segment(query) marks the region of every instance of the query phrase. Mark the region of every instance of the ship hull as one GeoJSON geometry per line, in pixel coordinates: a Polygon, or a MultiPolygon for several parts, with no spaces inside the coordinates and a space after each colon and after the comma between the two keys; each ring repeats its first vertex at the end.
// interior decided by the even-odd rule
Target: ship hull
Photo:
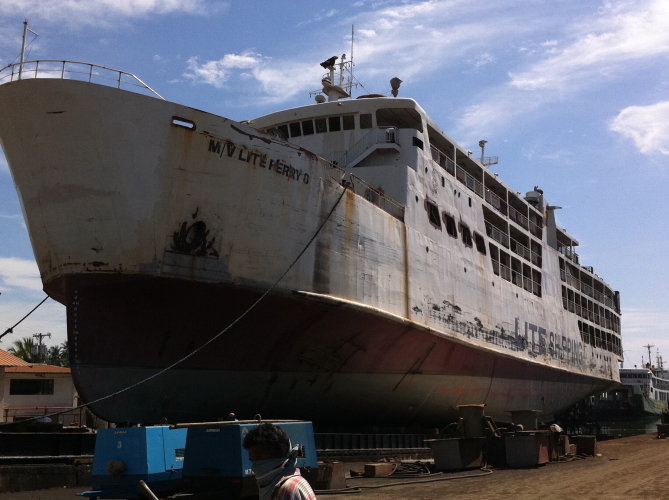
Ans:
{"type": "MultiPolygon", "coordinates": [[[[93,405],[94,412],[106,419],[117,422],[147,423],[218,419],[233,411],[238,417],[251,418],[256,414],[271,417],[308,419],[327,424],[367,423],[377,425],[441,425],[456,417],[456,404],[486,403],[486,412],[503,420],[510,410],[533,408],[552,415],[607,385],[604,381],[482,350],[435,335],[419,325],[402,322],[343,303],[295,294],[267,296],[230,330],[185,361],[159,377],[122,394],[93,405]]],[[[73,369],[80,394],[87,402],[111,394],[148,377],[192,352],[224,329],[259,298],[260,292],[232,286],[210,285],[204,286],[178,280],[150,279],[77,278],[67,285],[72,306],[68,308],[68,324],[78,332],[70,336],[74,358],[73,369]]]]}

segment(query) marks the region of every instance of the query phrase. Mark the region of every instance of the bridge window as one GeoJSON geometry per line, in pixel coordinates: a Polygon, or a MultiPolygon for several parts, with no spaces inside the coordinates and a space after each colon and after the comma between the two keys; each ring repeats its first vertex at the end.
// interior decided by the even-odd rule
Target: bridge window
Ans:
{"type": "Polygon", "coordinates": [[[340,131],[341,129],[341,123],[340,116],[333,116],[328,118],[329,126],[329,131],[331,132],[340,131]]]}
{"type": "Polygon", "coordinates": [[[317,118],[316,120],[315,118],[315,123],[316,133],[323,133],[327,132],[327,123],[325,118],[317,118]]]}
{"type": "Polygon", "coordinates": [[[372,128],[372,114],[361,114],[360,117],[360,128],[363,129],[368,129],[372,128]]]}
{"type": "Polygon", "coordinates": [[[277,127],[277,128],[282,135],[287,139],[289,137],[288,126],[286,125],[281,125],[277,127]]]}
{"type": "Polygon", "coordinates": [[[301,131],[300,122],[293,122],[289,124],[290,134],[291,137],[297,137],[301,136],[301,131]]]}
{"type": "Polygon", "coordinates": [[[302,131],[305,136],[314,134],[314,128],[313,121],[311,120],[307,120],[302,122],[302,131]]]}
{"type": "Polygon", "coordinates": [[[423,131],[421,116],[415,109],[407,108],[388,108],[377,110],[376,115],[377,123],[377,127],[381,128],[388,127],[394,127],[408,129],[415,129],[421,132],[423,131]]]}
{"type": "Polygon", "coordinates": [[[355,128],[355,116],[353,115],[345,115],[342,117],[343,123],[343,130],[354,130],[355,128]]]}

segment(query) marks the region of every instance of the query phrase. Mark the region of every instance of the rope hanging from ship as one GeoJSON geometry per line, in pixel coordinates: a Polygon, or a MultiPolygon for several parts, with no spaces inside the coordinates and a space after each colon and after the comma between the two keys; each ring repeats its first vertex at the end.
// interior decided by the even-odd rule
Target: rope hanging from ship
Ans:
{"type": "Polygon", "coordinates": [[[48,299],[50,298],[48,295],[38,304],[14,325],[6,330],[1,334],[0,335],[0,339],[1,339],[6,335],[12,333],[13,333],[14,328],[15,328],[22,322],[27,318],[36,310],[48,299]]]}
{"type": "MultiPolygon", "coordinates": [[[[95,404],[122,394],[139,386],[162,375],[191,357],[215,341],[227,332],[245,317],[282,281],[304,254],[330,219],[335,210],[348,190],[348,186],[344,185],[342,193],[317,230],[297,256],[288,267],[274,283],[250,306],[239,316],[226,327],[199,347],[177,361],[154,374],[126,387],[122,389],[87,403],[65,410],[23,420],[19,421],[24,423],[46,417],[52,417],[82,409],[95,404]]],[[[23,318],[13,328],[26,318],[49,297],[47,297],[23,318]]],[[[0,423],[0,427],[17,423],[18,422],[6,422],[0,423]]],[[[3,335],[10,333],[11,327],[3,335]]]]}

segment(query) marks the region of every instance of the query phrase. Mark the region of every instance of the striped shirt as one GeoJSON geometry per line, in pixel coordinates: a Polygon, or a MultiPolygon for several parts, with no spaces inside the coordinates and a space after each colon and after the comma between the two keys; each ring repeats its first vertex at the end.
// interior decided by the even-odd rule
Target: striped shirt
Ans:
{"type": "Polygon", "coordinates": [[[277,491],[271,496],[272,500],[315,500],[316,497],[311,487],[305,478],[301,476],[299,469],[295,469],[294,473],[284,476],[277,491]]]}

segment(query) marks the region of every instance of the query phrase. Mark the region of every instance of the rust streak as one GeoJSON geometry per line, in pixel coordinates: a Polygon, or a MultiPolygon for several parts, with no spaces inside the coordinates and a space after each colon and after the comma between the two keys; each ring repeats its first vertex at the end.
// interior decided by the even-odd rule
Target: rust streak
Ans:
{"type": "Polygon", "coordinates": [[[408,244],[407,225],[404,223],[402,223],[403,239],[404,273],[404,282],[405,288],[404,292],[405,310],[405,315],[406,319],[410,319],[410,314],[411,310],[410,303],[410,295],[409,291],[410,287],[409,280],[409,267],[408,248],[408,244]]]}

